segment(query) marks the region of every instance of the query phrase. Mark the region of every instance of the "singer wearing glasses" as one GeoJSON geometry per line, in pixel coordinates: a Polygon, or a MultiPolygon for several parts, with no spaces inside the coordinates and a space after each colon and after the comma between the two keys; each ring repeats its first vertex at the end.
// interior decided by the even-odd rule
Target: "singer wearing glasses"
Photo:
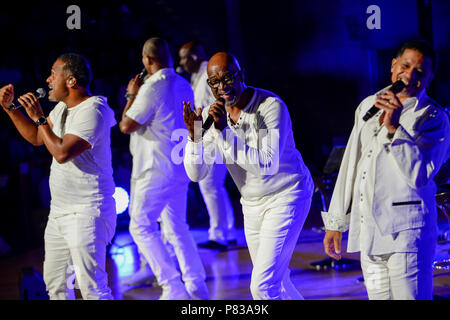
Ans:
{"type": "Polygon", "coordinates": [[[393,84],[402,81],[406,86],[396,94],[388,87],[362,101],[355,113],[355,122],[343,158],[328,212],[321,213],[327,231],[324,240],[325,251],[331,258],[340,259],[342,232],[349,230],[347,252],[360,252],[362,269],[369,299],[432,299],[433,279],[432,266],[437,238],[436,185],[433,178],[448,157],[450,136],[449,120],[445,112],[425,94],[436,69],[436,53],[430,45],[423,41],[412,41],[404,44],[391,64],[391,80],[393,84]],[[370,117],[372,105],[379,109],[370,117]]]}
{"type": "Polygon", "coordinates": [[[247,86],[244,81],[244,76],[236,58],[226,52],[219,52],[212,57],[207,65],[208,83],[217,101],[202,111],[199,107],[193,112],[188,101],[184,105],[184,117],[189,133],[184,162],[187,173],[193,181],[199,181],[207,176],[218,154],[225,164],[241,194],[241,201],[244,217],[244,231],[253,266],[250,288],[253,299],[304,299],[291,282],[288,266],[300,233],[310,208],[313,186],[312,177],[294,143],[291,119],[287,107],[277,95],[265,90],[247,86]],[[206,122],[207,117],[212,115],[214,122],[210,129],[202,136],[200,124],[206,122]]]}
{"type": "Polygon", "coordinates": [[[114,235],[116,223],[116,213],[113,195],[115,187],[112,174],[110,139],[110,128],[116,124],[114,113],[108,105],[105,97],[90,95],[89,90],[92,74],[88,61],[80,54],[62,54],[54,63],[47,81],[49,88],[49,100],[58,103],[46,118],[34,93],[28,93],[19,97],[18,101],[29,117],[27,117],[18,109],[10,109],[14,99],[14,86],[10,84],[0,89],[0,103],[22,136],[34,146],[44,145],[53,157],[49,180],[51,196],[50,211],[44,237],[45,243],[44,280],[51,300],[75,299],[73,283],[68,283],[74,272],[83,299],[113,299],[108,283],[108,277],[105,269],[106,247],[114,235]]]}

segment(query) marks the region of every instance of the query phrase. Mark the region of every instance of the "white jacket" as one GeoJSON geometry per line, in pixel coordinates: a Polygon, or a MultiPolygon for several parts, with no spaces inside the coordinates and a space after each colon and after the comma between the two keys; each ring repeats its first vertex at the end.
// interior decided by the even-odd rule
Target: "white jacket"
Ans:
{"type": "MultiPolygon", "coordinates": [[[[403,111],[400,118],[400,124],[391,143],[387,138],[384,146],[376,156],[375,180],[373,188],[373,197],[372,214],[382,235],[389,234],[434,223],[436,218],[436,207],[435,200],[436,186],[433,180],[434,176],[448,157],[449,152],[450,130],[449,119],[443,110],[423,92],[418,97],[414,106],[403,111]]],[[[360,143],[360,133],[365,123],[362,119],[364,115],[374,104],[377,95],[372,95],[363,100],[355,112],[355,122],[342,161],[328,212],[322,212],[322,217],[326,229],[344,232],[349,229],[349,238],[358,233],[360,228],[357,215],[351,213],[356,211],[356,201],[352,202],[357,166],[361,156],[360,143]]]]}

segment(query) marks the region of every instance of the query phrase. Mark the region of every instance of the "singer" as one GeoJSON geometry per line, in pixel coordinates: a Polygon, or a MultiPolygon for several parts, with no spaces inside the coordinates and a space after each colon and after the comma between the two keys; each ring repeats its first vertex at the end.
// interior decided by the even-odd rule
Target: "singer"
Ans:
{"type": "Polygon", "coordinates": [[[49,99],[58,103],[46,118],[41,107],[33,92],[20,96],[18,101],[24,108],[31,121],[18,109],[8,110],[14,98],[14,88],[11,84],[0,89],[0,103],[22,136],[29,142],[35,146],[45,145],[53,157],[50,173],[51,206],[44,237],[45,245],[44,280],[51,300],[75,299],[73,288],[68,281],[74,271],[83,299],[113,299],[108,283],[108,277],[105,270],[106,254],[106,247],[115,233],[116,217],[110,143],[110,128],[116,124],[114,113],[109,107],[104,96],[91,96],[89,90],[92,74],[88,61],[79,54],[62,54],[54,63],[47,81],[50,89],[49,99]]]}
{"type": "Polygon", "coordinates": [[[160,300],[209,299],[209,293],[205,282],[206,274],[188,225],[186,219],[187,195],[189,180],[182,164],[174,164],[171,158],[171,151],[177,142],[171,140],[172,131],[183,127],[181,107],[184,100],[194,100],[193,92],[189,83],[175,72],[171,55],[166,41],[159,38],[151,38],[145,42],[142,51],[142,61],[149,75],[140,87],[137,83],[138,76],[130,80],[127,89],[128,102],[125,107],[119,126],[122,132],[130,135],[130,151],[133,157],[133,164],[131,182],[131,199],[129,208],[130,220],[130,232],[139,249],[151,267],[159,284],[163,290],[160,300]],[[166,248],[159,233],[159,219],[164,238],[173,246],[180,266],[182,277],[166,248]]]}
{"type": "Polygon", "coordinates": [[[300,152],[295,147],[291,121],[287,107],[279,97],[268,91],[248,86],[244,83],[244,75],[236,58],[226,52],[219,52],[212,57],[207,65],[208,83],[217,101],[202,112],[198,107],[195,112],[191,110],[189,101],[184,104],[184,117],[189,133],[184,162],[187,173],[193,181],[200,181],[207,176],[213,164],[205,160],[206,150],[215,149],[223,158],[229,171],[241,194],[241,201],[244,217],[244,230],[253,266],[250,289],[254,299],[304,299],[291,282],[288,267],[292,254],[310,207],[312,194],[314,186],[308,169],[303,162],[300,152]],[[195,132],[195,121],[204,121],[208,115],[214,116],[214,124],[203,137],[195,132]],[[265,143],[269,130],[277,133],[278,139],[272,143],[265,143]],[[235,140],[241,148],[241,157],[235,158],[235,140]],[[266,170],[272,164],[276,164],[274,170],[266,170]],[[218,99],[223,97],[224,103],[218,99]]]}
{"type": "Polygon", "coordinates": [[[450,136],[450,127],[447,114],[425,94],[436,70],[437,58],[434,49],[425,41],[413,41],[403,44],[391,65],[391,82],[403,81],[407,86],[396,94],[390,90],[385,89],[364,99],[355,111],[355,122],[343,158],[328,212],[323,212],[322,217],[327,231],[323,241],[326,254],[340,260],[342,232],[349,230],[347,252],[360,252],[365,285],[370,299],[432,299],[433,277],[432,265],[437,238],[437,216],[435,199],[436,187],[433,178],[448,157],[450,136]],[[365,122],[362,118],[374,104],[380,111],[365,122]]]}

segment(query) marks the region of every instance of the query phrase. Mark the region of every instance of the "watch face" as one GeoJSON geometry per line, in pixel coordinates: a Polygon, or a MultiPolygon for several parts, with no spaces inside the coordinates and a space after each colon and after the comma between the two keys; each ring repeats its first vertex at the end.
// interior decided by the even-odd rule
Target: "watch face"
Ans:
{"type": "Polygon", "coordinates": [[[40,117],[36,122],[36,124],[37,126],[47,124],[47,119],[44,117],[40,117]]]}

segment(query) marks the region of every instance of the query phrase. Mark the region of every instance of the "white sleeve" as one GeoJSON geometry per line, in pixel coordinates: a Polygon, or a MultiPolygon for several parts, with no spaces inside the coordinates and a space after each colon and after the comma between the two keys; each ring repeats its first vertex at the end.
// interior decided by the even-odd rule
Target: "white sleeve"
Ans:
{"type": "Polygon", "coordinates": [[[65,134],[72,134],[77,136],[86,141],[93,147],[98,138],[102,136],[104,127],[107,123],[106,120],[100,110],[94,106],[90,106],[89,108],[85,108],[81,110],[75,114],[72,121],[70,125],[66,130],[65,134]]]}
{"type": "Polygon", "coordinates": [[[146,85],[145,82],[139,91],[135,99],[130,108],[126,111],[126,116],[132,119],[142,125],[146,123],[147,121],[154,112],[161,102],[160,97],[160,93],[165,91],[155,88],[155,84],[151,85],[146,85]]]}
{"type": "Polygon", "coordinates": [[[255,128],[248,128],[245,132],[246,135],[257,135],[259,143],[257,147],[251,147],[247,144],[233,130],[226,130],[216,136],[216,142],[226,161],[231,160],[245,170],[255,175],[260,176],[278,173],[280,153],[283,150],[286,139],[292,132],[291,123],[287,108],[282,101],[276,99],[261,110],[260,118],[259,122],[255,128]],[[237,147],[234,148],[235,142],[237,147]]]}

